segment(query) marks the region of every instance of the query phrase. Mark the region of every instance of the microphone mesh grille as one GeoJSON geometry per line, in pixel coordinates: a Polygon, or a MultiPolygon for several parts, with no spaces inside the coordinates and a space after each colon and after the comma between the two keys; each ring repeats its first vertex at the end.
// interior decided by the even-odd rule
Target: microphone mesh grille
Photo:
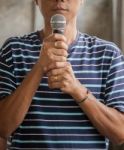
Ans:
{"type": "Polygon", "coordinates": [[[59,30],[64,32],[64,29],[66,25],[66,19],[63,15],[59,14],[55,14],[57,15],[53,15],[51,18],[51,21],[50,21],[53,32],[55,30],[59,30]]]}

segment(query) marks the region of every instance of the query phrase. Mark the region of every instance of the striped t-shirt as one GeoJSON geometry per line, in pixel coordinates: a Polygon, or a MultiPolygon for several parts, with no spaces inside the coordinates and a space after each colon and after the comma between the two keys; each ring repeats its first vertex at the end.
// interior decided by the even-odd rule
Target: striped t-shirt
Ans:
{"type": "MultiPolygon", "coordinates": [[[[98,150],[105,150],[106,146],[105,137],[101,135],[89,120],[85,113],[82,111],[73,98],[69,95],[64,93],[58,89],[54,90],[49,89],[47,81],[47,76],[44,76],[42,81],[39,86],[32,100],[31,106],[22,123],[16,130],[12,135],[11,145],[10,149],[13,150],[98,150]]],[[[103,103],[109,107],[112,107],[124,113],[124,57],[119,50],[115,44],[100,39],[96,37],[89,36],[89,35],[78,32],[76,40],[69,46],[68,53],[69,53],[68,60],[71,64],[75,75],[78,80],[84,85],[93,93],[97,100],[103,103]]],[[[38,32],[35,32],[28,35],[21,37],[15,37],[8,39],[2,47],[0,53],[0,99],[1,99],[11,94],[21,83],[27,74],[32,68],[38,59],[39,55],[42,45],[38,32]]]]}

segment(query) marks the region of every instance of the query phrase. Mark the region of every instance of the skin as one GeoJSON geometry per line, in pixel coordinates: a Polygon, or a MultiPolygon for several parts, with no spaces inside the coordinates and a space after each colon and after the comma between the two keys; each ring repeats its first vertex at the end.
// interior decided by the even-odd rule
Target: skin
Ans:
{"type": "MultiPolygon", "coordinates": [[[[75,39],[77,32],[76,23],[76,19],[78,11],[82,2],[81,0],[36,0],[36,4],[37,4],[44,17],[45,23],[44,29],[40,32],[43,37],[43,46],[38,60],[31,70],[27,75],[19,87],[9,96],[0,101],[0,119],[1,117],[0,126],[0,134],[3,138],[7,138],[11,133],[15,131],[16,128],[23,122],[24,118],[27,113],[32,101],[32,99],[39,85],[42,81],[42,77],[47,74],[48,78],[48,83],[50,88],[53,89],[60,88],[63,92],[72,96],[76,102],[78,102],[86,97],[87,93],[86,94],[87,88],[79,82],[75,77],[72,67],[67,61],[68,51],[68,47],[75,39]],[[66,18],[67,22],[67,26],[66,26],[64,35],[52,34],[50,23],[50,19],[52,15],[57,13],[63,14],[66,18]]],[[[88,99],[84,102],[79,104],[80,108],[84,111],[93,124],[98,130],[102,134],[107,137],[112,141],[118,144],[124,143],[124,114],[119,112],[112,108],[110,108],[99,102],[96,99],[91,92],[88,95],[88,99]]]]}
{"type": "Polygon", "coordinates": [[[68,45],[72,43],[75,39],[77,32],[76,24],[77,14],[79,10],[82,3],[82,1],[81,0],[77,0],[75,6],[75,1],[73,0],[62,0],[64,1],[58,0],[49,1],[43,0],[36,0],[36,4],[38,5],[41,12],[44,18],[45,24],[45,26],[43,30],[44,40],[44,45],[43,49],[41,53],[42,59],[44,58],[44,62],[47,61],[48,63],[47,67],[44,68],[47,73],[49,86],[52,89],[56,88],[60,88],[62,91],[71,95],[77,99],[80,99],[80,97],[78,98],[77,94],[78,93],[74,94],[76,90],[78,92],[80,88],[84,88],[84,97],[86,92],[86,88],[81,85],[77,79],[76,79],[71,66],[70,64],[66,62],[66,59],[68,55],[67,49],[68,51],[68,45]],[[63,35],[55,34],[51,34],[52,32],[50,21],[51,17],[58,13],[64,15],[66,19],[67,23],[67,25],[65,29],[64,36],[63,35]],[[49,58],[46,59],[46,54],[44,54],[48,52],[52,60],[53,58],[53,63],[50,61],[49,63],[49,58]],[[53,53],[58,56],[53,57],[53,53]],[[67,88],[68,85],[68,90],[67,88]]]}
{"type": "Polygon", "coordinates": [[[43,30],[44,32],[44,36],[46,37],[52,33],[51,29],[50,20],[53,15],[58,13],[64,15],[66,19],[67,23],[67,25],[65,29],[65,37],[66,37],[68,41],[68,45],[69,44],[74,40],[77,33],[76,24],[77,13],[79,10],[80,6],[82,2],[81,0],[76,0],[76,6],[74,0],[62,0],[64,1],[58,0],[46,0],[48,1],[44,0],[36,0],[36,4],[38,5],[41,12],[44,18],[45,26],[43,30]],[[69,32],[72,31],[73,28],[73,32],[69,32]]]}
{"type": "Polygon", "coordinates": [[[7,146],[6,140],[0,137],[0,150],[6,150],[6,144],[7,146]]]}

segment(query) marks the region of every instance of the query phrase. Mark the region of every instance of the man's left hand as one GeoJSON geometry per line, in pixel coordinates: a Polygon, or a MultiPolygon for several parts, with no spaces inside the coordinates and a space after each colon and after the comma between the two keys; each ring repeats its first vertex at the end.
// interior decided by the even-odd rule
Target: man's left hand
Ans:
{"type": "Polygon", "coordinates": [[[76,78],[73,71],[71,64],[67,62],[56,62],[54,63],[49,65],[48,70],[47,77],[48,75],[48,82],[49,88],[53,89],[57,89],[58,88],[65,93],[67,93],[77,100],[81,98],[82,98],[83,93],[85,96],[86,94],[86,89],[76,78]]]}

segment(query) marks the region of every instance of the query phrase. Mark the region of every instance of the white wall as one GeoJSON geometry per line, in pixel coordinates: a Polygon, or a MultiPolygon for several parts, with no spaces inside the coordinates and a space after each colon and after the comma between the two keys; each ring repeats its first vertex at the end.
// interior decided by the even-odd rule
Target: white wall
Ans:
{"type": "Polygon", "coordinates": [[[0,47],[4,41],[9,37],[18,35],[22,35],[26,33],[31,32],[33,29],[33,12],[32,1],[30,0],[0,0],[0,47]]]}

